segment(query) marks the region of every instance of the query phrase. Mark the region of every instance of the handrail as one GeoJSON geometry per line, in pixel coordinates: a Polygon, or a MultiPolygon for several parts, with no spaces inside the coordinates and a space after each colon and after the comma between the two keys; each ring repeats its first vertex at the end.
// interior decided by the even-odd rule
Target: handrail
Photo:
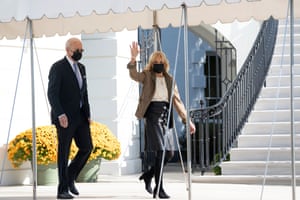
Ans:
{"type": "Polygon", "coordinates": [[[192,166],[193,170],[200,169],[202,173],[216,166],[225,160],[238,135],[239,135],[254,105],[262,87],[263,87],[268,70],[271,62],[277,34],[278,21],[271,17],[269,20],[264,21],[258,34],[255,42],[245,62],[234,80],[219,102],[212,106],[190,110],[192,120],[194,121],[197,127],[197,131],[192,137],[192,166]]]}

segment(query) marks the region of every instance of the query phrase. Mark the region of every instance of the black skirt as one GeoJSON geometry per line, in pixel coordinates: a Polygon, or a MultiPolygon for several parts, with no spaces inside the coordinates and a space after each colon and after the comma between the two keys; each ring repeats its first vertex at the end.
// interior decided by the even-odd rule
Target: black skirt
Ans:
{"type": "Polygon", "coordinates": [[[145,117],[145,151],[151,152],[152,151],[170,150],[174,150],[174,146],[173,133],[169,131],[172,130],[168,128],[171,126],[167,126],[169,110],[169,103],[165,102],[151,102],[148,108],[144,117],[145,117]]]}

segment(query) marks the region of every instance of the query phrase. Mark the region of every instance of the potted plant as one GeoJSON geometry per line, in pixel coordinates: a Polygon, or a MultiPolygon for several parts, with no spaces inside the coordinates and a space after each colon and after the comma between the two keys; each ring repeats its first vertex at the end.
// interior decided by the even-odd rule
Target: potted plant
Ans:
{"type": "MultiPolygon", "coordinates": [[[[47,165],[56,163],[57,157],[57,141],[56,128],[52,125],[50,126],[42,126],[36,128],[36,145],[37,165],[47,165]]],[[[14,139],[9,142],[8,151],[8,158],[13,166],[17,168],[21,165],[26,161],[32,161],[32,128],[27,130],[17,135],[14,139]]]]}
{"type": "MultiPolygon", "coordinates": [[[[108,128],[108,127],[98,122],[92,121],[90,125],[92,139],[94,148],[87,162],[95,165],[95,164],[100,162],[102,158],[109,160],[113,160],[118,158],[121,153],[120,143],[117,139],[108,128]]],[[[38,169],[46,166],[51,167],[56,167],[57,159],[57,134],[55,126],[51,125],[47,126],[41,126],[36,128],[36,152],[37,159],[38,169]]],[[[8,151],[8,158],[13,166],[17,168],[25,162],[32,160],[32,129],[27,130],[17,135],[14,139],[9,142],[8,151]]],[[[78,150],[74,142],[72,142],[70,153],[70,159],[73,159],[76,154],[77,150],[78,150]]],[[[55,178],[57,178],[57,174],[55,171],[55,178]]]]}
{"type": "MultiPolygon", "coordinates": [[[[81,182],[96,182],[97,178],[100,168],[101,159],[112,160],[118,159],[121,153],[120,143],[107,126],[98,122],[92,121],[90,125],[91,135],[93,143],[93,149],[91,154],[86,164],[80,173],[76,181],[81,182]]],[[[71,147],[70,159],[73,159],[78,149],[73,140],[71,147]]]]}
{"type": "MultiPolygon", "coordinates": [[[[40,185],[51,185],[57,183],[57,168],[56,164],[57,156],[57,139],[56,130],[55,126],[51,125],[49,126],[41,126],[36,128],[36,147],[37,171],[38,174],[37,179],[37,183],[40,185]]],[[[8,147],[8,157],[13,167],[17,168],[21,166],[24,162],[28,161],[32,162],[32,129],[27,130],[17,135],[14,139],[9,142],[8,147]]]]}
{"type": "MultiPolygon", "coordinates": [[[[90,124],[91,135],[93,143],[93,149],[91,154],[88,160],[88,162],[102,158],[108,160],[113,160],[118,159],[121,153],[120,143],[107,126],[103,124],[97,122],[93,120],[90,124]]],[[[74,141],[73,141],[71,146],[70,155],[70,159],[74,158],[78,149],[76,146],[74,141]]]]}

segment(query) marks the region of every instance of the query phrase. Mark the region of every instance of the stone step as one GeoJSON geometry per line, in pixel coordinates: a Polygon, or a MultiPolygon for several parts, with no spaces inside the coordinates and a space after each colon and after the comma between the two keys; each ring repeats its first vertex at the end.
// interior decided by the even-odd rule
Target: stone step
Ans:
{"type": "MultiPolygon", "coordinates": [[[[275,147],[269,148],[265,147],[261,148],[242,148],[238,147],[240,148],[233,148],[230,153],[230,161],[268,161],[266,160],[273,161],[287,161],[291,160],[291,148],[275,147]]],[[[300,148],[295,148],[295,159],[299,161],[300,159],[300,148]]]]}
{"type": "MultiPolygon", "coordinates": [[[[286,27],[285,24],[279,24],[277,33],[278,35],[282,35],[287,34],[285,35],[290,35],[290,24],[288,23],[286,27]]],[[[296,23],[295,21],[294,26],[294,34],[299,34],[300,32],[300,27],[299,23],[296,23]]]]}
{"type": "MultiPolygon", "coordinates": [[[[290,54],[291,48],[291,44],[290,46],[289,40],[286,40],[284,44],[284,38],[281,38],[282,42],[275,46],[274,51],[274,55],[290,54]]],[[[295,38],[294,48],[293,50],[295,54],[300,54],[300,35],[297,35],[295,38]]],[[[278,42],[280,42],[279,40],[278,42]]]]}
{"type": "MultiPolygon", "coordinates": [[[[271,146],[272,147],[283,147],[281,148],[290,147],[291,145],[291,135],[289,134],[274,134],[276,135],[271,134],[272,130],[270,130],[270,134],[268,135],[240,135],[238,138],[238,147],[240,148],[244,148],[267,147],[271,146]]],[[[300,146],[300,134],[295,134],[294,137],[294,143],[296,146],[300,146]]]]}
{"type": "MultiPolygon", "coordinates": [[[[222,162],[220,166],[221,166],[222,170],[222,175],[264,175],[266,171],[268,175],[290,175],[291,173],[291,162],[289,161],[271,161],[267,162],[263,161],[230,161],[228,162],[222,162]]],[[[296,174],[300,174],[300,161],[295,161],[295,164],[296,174]]]]}
{"type": "MultiPolygon", "coordinates": [[[[262,89],[260,93],[259,98],[273,98],[277,97],[282,98],[289,98],[291,93],[290,88],[291,87],[283,86],[281,87],[267,87],[262,89]]],[[[300,87],[298,86],[294,86],[293,89],[293,93],[294,97],[300,97],[300,87]]]]}
{"type": "MultiPolygon", "coordinates": [[[[290,122],[291,120],[291,114],[290,110],[263,110],[261,111],[253,110],[250,115],[248,119],[249,122],[290,122]]],[[[294,113],[294,121],[300,121],[300,112],[299,108],[297,111],[295,108],[294,113]]]]}
{"type": "MultiPolygon", "coordinates": [[[[284,75],[280,76],[268,76],[266,79],[265,83],[266,87],[275,87],[290,86],[291,84],[291,77],[288,75],[284,75]]],[[[293,85],[296,86],[300,86],[300,75],[295,75],[294,73],[293,78],[293,85]]]]}
{"type": "MultiPolygon", "coordinates": [[[[238,147],[242,148],[246,148],[269,147],[282,147],[282,148],[291,146],[291,134],[271,134],[267,135],[240,135],[237,140],[238,146],[238,147]]],[[[295,134],[294,139],[294,145],[299,147],[300,145],[300,134],[295,134]]]]}
{"type": "MultiPolygon", "coordinates": [[[[218,175],[220,176],[212,175],[206,175],[202,176],[200,174],[196,175],[192,175],[191,179],[193,183],[207,183],[211,184],[216,183],[220,183],[227,184],[225,183],[232,184],[246,184],[248,185],[253,184],[258,185],[262,185],[263,183],[267,185],[291,185],[292,176],[288,175],[284,176],[285,175],[272,176],[266,175],[268,176],[254,175],[218,175]]],[[[299,185],[300,183],[300,176],[296,176],[295,178],[296,180],[296,184],[299,185]]]]}
{"type": "MultiPolygon", "coordinates": [[[[271,62],[271,65],[276,64],[274,65],[278,64],[276,65],[281,64],[290,64],[290,55],[286,53],[283,56],[279,54],[279,55],[274,54],[271,62]]],[[[294,64],[300,64],[300,54],[296,54],[295,52],[294,57],[294,64]]]]}
{"type": "MultiPolygon", "coordinates": [[[[290,66],[289,64],[287,65],[272,65],[269,70],[268,75],[269,76],[290,76],[290,66]]],[[[299,65],[294,65],[293,72],[294,75],[300,75],[300,65],[298,64],[299,65]]]]}
{"type": "MultiPolygon", "coordinates": [[[[288,28],[290,24],[290,23],[289,19],[283,19],[278,21],[278,26],[281,27],[285,26],[287,23],[288,28]]],[[[297,19],[298,18],[294,19],[294,25],[300,24],[300,19],[299,18],[297,19]]]]}
{"type": "MultiPolygon", "coordinates": [[[[263,110],[289,110],[291,106],[291,99],[289,98],[259,98],[255,104],[254,109],[258,111],[263,110]]],[[[298,97],[293,99],[294,105],[294,109],[300,109],[300,98],[298,97]]]]}
{"type": "MultiPolygon", "coordinates": [[[[267,135],[265,134],[269,135],[272,131],[273,134],[285,134],[290,135],[291,131],[291,123],[289,122],[275,122],[277,123],[271,122],[247,122],[242,130],[242,134],[240,135],[267,135]]],[[[294,122],[294,133],[299,134],[300,134],[300,122],[294,122]]]]}

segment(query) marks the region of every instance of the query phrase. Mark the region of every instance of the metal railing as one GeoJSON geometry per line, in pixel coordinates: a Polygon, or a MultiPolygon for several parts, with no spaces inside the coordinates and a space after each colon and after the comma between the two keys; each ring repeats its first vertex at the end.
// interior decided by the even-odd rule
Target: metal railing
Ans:
{"type": "Polygon", "coordinates": [[[220,164],[227,156],[237,137],[240,133],[254,105],[262,87],[263,87],[272,57],[276,39],[278,22],[276,19],[271,18],[268,20],[263,22],[255,42],[245,62],[234,80],[224,95],[218,103],[212,106],[191,110],[191,117],[195,124],[197,129],[196,134],[193,135],[191,139],[192,147],[192,167],[193,171],[198,169],[203,173],[220,164]]]}

